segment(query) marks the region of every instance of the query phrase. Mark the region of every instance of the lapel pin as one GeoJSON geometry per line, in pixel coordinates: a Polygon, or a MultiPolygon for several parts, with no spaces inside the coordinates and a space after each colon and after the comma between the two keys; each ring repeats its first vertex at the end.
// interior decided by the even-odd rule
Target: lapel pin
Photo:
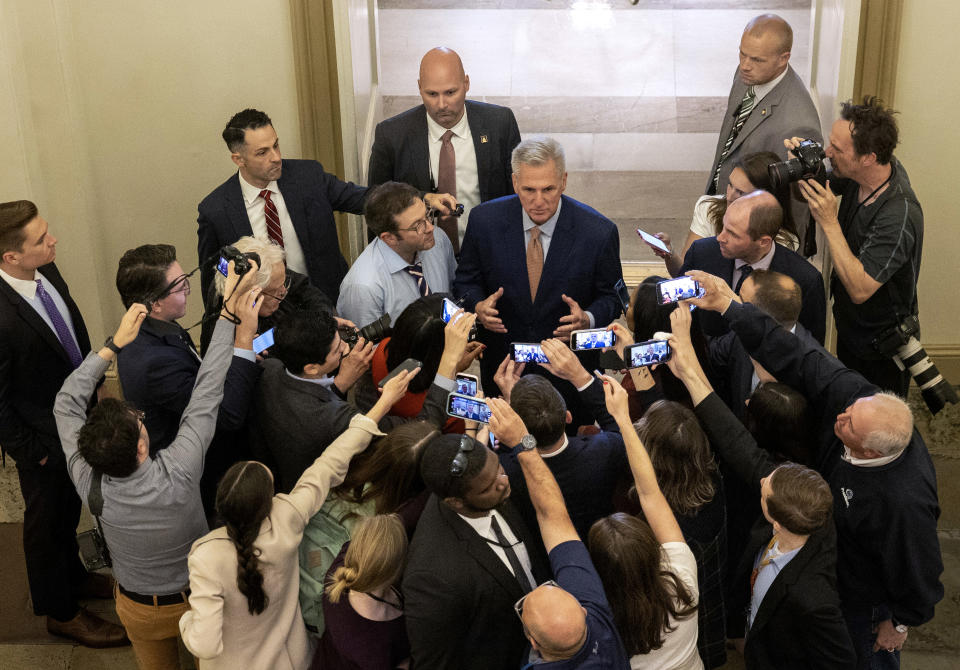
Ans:
{"type": "Polygon", "coordinates": [[[765,115],[767,111],[766,109],[762,109],[761,111],[761,115],[765,115]]]}
{"type": "Polygon", "coordinates": [[[487,135],[481,135],[480,138],[480,142],[483,143],[488,143],[489,140],[487,135]]]}

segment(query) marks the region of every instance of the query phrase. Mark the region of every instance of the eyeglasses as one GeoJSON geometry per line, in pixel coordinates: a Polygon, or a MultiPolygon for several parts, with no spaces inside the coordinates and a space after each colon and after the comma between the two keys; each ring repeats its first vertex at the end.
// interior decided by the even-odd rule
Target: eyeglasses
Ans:
{"type": "Polygon", "coordinates": [[[287,276],[281,288],[282,294],[278,296],[265,291],[261,291],[261,295],[271,298],[279,302],[283,301],[287,295],[293,279],[289,276],[287,276]]]}
{"type": "Polygon", "coordinates": [[[451,476],[456,477],[461,477],[466,469],[468,464],[468,453],[474,450],[476,442],[472,437],[465,434],[461,436],[458,450],[451,464],[450,471],[451,476]]]}
{"type": "Polygon", "coordinates": [[[170,288],[167,290],[167,294],[186,292],[188,295],[191,289],[191,286],[188,275],[184,274],[177,278],[170,284],[170,288]]]}
{"type": "Polygon", "coordinates": [[[435,218],[437,215],[437,211],[427,205],[425,217],[415,222],[412,226],[404,228],[398,228],[397,232],[405,231],[412,232],[416,232],[419,234],[426,232],[428,225],[435,225],[435,218]]]}
{"type": "MultiPolygon", "coordinates": [[[[523,624],[522,618],[523,606],[526,599],[532,591],[525,594],[514,603],[514,610],[523,624]]],[[[559,584],[553,580],[548,580],[539,585],[542,586],[551,586],[561,588],[559,584]]]]}

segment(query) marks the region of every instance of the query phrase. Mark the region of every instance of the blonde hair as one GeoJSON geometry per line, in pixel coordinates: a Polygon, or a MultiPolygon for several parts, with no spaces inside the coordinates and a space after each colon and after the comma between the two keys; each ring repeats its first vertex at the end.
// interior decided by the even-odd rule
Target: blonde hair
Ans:
{"type": "Polygon", "coordinates": [[[397,582],[402,572],[408,543],[406,532],[398,516],[394,514],[369,516],[360,521],[355,528],[342,566],[337,569],[328,581],[326,588],[326,594],[330,602],[337,603],[348,590],[363,592],[397,582]]]}
{"type": "MultiPolygon", "coordinates": [[[[268,286],[275,267],[279,264],[285,264],[285,250],[274,242],[267,240],[263,240],[250,236],[244,236],[232,244],[241,253],[256,253],[260,256],[261,262],[257,272],[257,286],[264,289],[268,286]]],[[[222,296],[226,279],[221,273],[215,271],[214,278],[217,294],[222,296]]]]}

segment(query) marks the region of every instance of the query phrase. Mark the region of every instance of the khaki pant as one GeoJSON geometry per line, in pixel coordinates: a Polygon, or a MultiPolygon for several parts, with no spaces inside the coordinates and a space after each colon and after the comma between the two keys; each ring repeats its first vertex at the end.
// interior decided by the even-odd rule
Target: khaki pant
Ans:
{"type": "Polygon", "coordinates": [[[178,641],[179,633],[179,619],[190,607],[185,594],[182,603],[161,606],[141,604],[130,599],[115,587],[116,611],[132,644],[139,670],[180,670],[178,641]]]}

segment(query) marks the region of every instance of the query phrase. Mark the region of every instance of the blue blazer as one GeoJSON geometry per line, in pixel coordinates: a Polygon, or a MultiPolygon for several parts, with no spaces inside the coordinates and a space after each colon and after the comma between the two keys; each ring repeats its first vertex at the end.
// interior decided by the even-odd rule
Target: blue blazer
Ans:
{"type": "MultiPolygon", "coordinates": [[[[391,180],[408,183],[424,192],[435,191],[437,175],[431,175],[428,139],[427,115],[423,104],[383,121],[377,125],[369,163],[368,184],[374,186],[391,180]]],[[[511,108],[467,100],[466,104],[467,118],[474,145],[481,202],[513,194],[511,159],[512,150],[520,143],[520,132],[511,108]]]]}
{"type": "Polygon", "coordinates": [[[479,327],[478,339],[488,347],[481,361],[481,371],[490,378],[507,353],[511,342],[537,342],[551,337],[561,318],[569,314],[569,308],[560,295],[565,294],[577,301],[581,308],[592,313],[597,327],[604,327],[620,315],[621,307],[613,286],[622,278],[618,230],[612,222],[589,206],[563,195],[559,218],[550,243],[535,301],[531,301],[526,266],[526,250],[519,197],[514,195],[483,203],[472,210],[452,290],[468,311],[502,286],[505,292],[496,305],[508,333],[496,334],[479,327]]]}
{"type": "MultiPolygon", "coordinates": [[[[339,292],[339,286],[347,271],[347,263],[340,251],[334,212],[341,211],[361,215],[368,188],[343,181],[324,171],[322,165],[316,161],[287,159],[282,161],[282,176],[277,183],[305,256],[308,275],[312,284],[323,291],[335,305],[339,292]]],[[[206,197],[198,206],[198,257],[201,264],[225,245],[231,244],[241,237],[253,235],[243,199],[238,175],[236,173],[206,197]]],[[[214,271],[214,264],[208,263],[201,268],[202,295],[207,296],[214,271]]]]}
{"type": "MultiPolygon", "coordinates": [[[[802,304],[799,321],[821,345],[824,341],[826,325],[826,300],[822,275],[815,267],[795,252],[777,243],[769,269],[787,275],[796,281],[802,292],[802,304]]],[[[734,259],[723,258],[716,237],[709,237],[695,241],[688,250],[679,274],[683,274],[690,270],[700,270],[719,277],[731,286],[735,265],[734,259]]],[[[704,332],[710,335],[721,335],[729,330],[718,313],[697,310],[704,332]]]]}

